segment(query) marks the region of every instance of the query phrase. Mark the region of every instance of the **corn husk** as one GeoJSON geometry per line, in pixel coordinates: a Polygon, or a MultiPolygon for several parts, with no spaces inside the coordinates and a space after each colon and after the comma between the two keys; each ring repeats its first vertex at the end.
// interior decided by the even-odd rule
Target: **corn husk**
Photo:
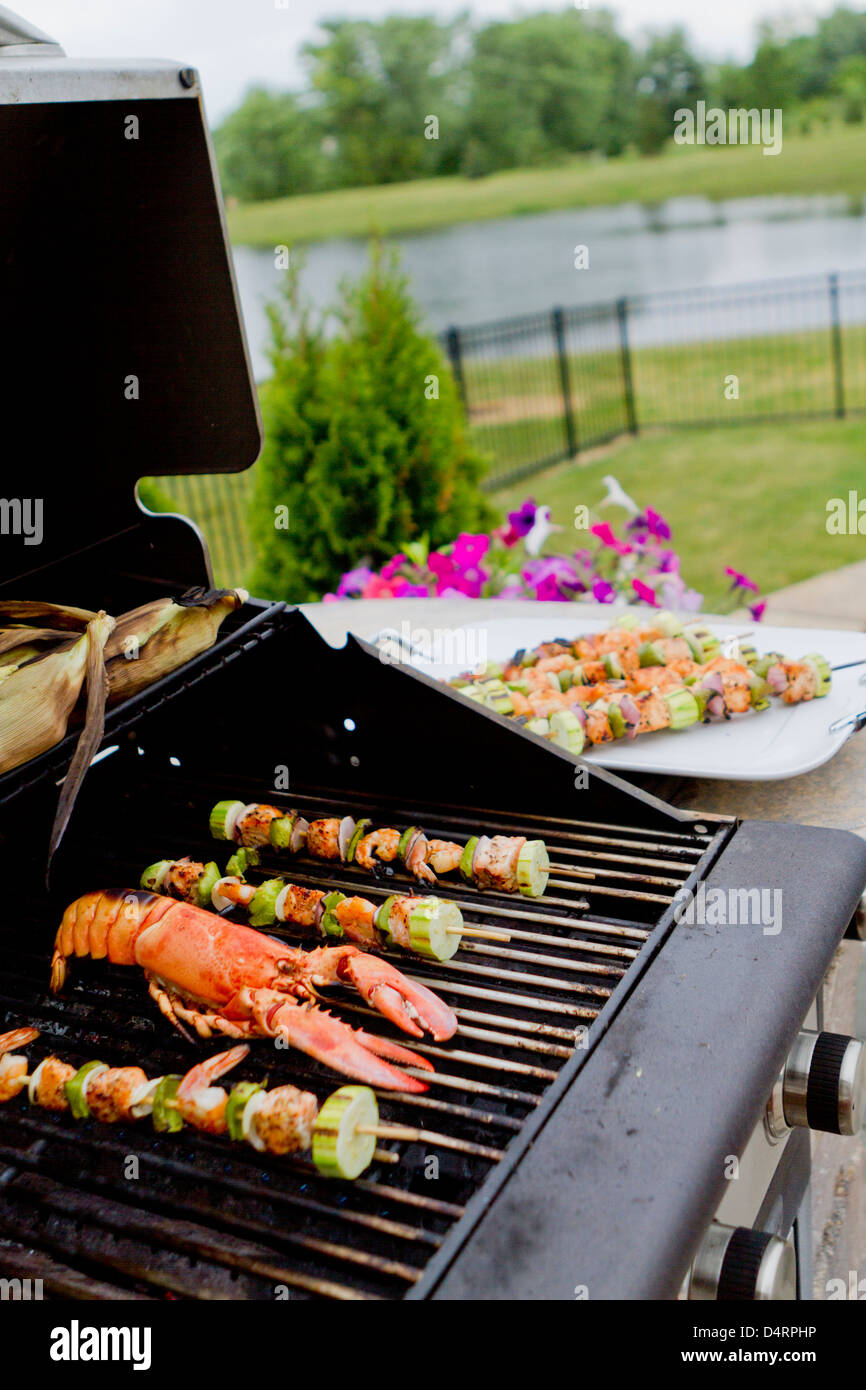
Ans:
{"type": "MultiPolygon", "coordinates": [[[[28,657],[19,665],[11,668],[0,684],[0,773],[4,773],[55,746],[66,734],[70,715],[79,697],[87,671],[90,627],[80,637],[56,645],[54,649],[33,657],[28,657]]],[[[98,631],[114,622],[103,614],[92,621],[100,624],[98,631]]]]}
{"type": "Polygon", "coordinates": [[[14,624],[20,624],[73,631],[84,632],[91,621],[98,616],[95,612],[64,605],[59,605],[38,601],[16,600],[2,600],[0,604],[0,627],[6,628],[14,624]]]}
{"type": "Polygon", "coordinates": [[[163,599],[154,601],[120,616],[105,649],[110,703],[114,704],[137,693],[209,648],[215,642],[223,619],[246,602],[248,595],[243,589],[221,590],[194,589],[177,600],[163,599]]]}
{"type": "Polygon", "coordinates": [[[65,831],[84,777],[102,741],[108,685],[104,654],[106,645],[116,621],[101,611],[88,625],[83,641],[85,645],[85,679],[87,698],[84,725],[78,739],[73,757],[63,783],[49,843],[48,868],[65,831]]]}

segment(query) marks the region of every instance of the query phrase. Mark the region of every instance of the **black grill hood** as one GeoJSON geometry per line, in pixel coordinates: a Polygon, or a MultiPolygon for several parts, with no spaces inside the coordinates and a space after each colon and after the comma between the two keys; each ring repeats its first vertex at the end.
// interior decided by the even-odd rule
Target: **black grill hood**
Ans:
{"type": "Polygon", "coordinates": [[[3,327],[0,351],[0,402],[4,423],[4,499],[42,499],[42,544],[26,544],[24,535],[4,534],[0,546],[0,592],[94,606],[140,601],[145,588],[206,583],[211,576],[202,541],[189,522],[145,516],[134,500],[140,476],[234,472],[250,467],[260,451],[260,426],[199,81],[194,70],[169,62],[90,62],[65,58],[37,32],[0,9],[0,299],[3,327]]]}

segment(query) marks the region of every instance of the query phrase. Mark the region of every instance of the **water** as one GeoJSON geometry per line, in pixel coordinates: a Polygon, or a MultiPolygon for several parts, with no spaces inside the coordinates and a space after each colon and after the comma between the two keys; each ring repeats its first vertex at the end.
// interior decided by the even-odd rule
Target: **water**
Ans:
{"type": "MultiPolygon", "coordinates": [[[[472,224],[388,240],[400,249],[413,294],[427,322],[435,331],[564,306],[612,300],[620,296],[866,268],[866,199],[840,196],[751,198],[715,203],[703,198],[682,197],[650,208],[635,204],[539,214],[472,224]],[[588,246],[590,269],[574,269],[575,246],[588,246]]],[[[240,246],[233,252],[256,378],[268,375],[266,302],[276,297],[280,275],[271,252],[240,246]]],[[[367,248],[363,241],[340,239],[307,246],[302,284],[307,298],[318,307],[332,303],[342,277],[357,278],[366,264],[367,248]]]]}

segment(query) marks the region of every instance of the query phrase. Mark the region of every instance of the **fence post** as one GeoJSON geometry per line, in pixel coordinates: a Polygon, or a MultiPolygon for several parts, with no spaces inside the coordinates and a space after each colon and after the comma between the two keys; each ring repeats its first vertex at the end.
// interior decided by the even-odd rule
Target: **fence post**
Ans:
{"type": "Polygon", "coordinates": [[[845,400],[842,339],[841,330],[838,274],[830,273],[829,284],[832,352],[833,356],[835,413],[838,418],[845,418],[845,400]]]}
{"type": "Polygon", "coordinates": [[[465,379],[463,370],[462,353],[458,327],[452,326],[447,329],[445,336],[445,344],[462,403],[468,414],[469,407],[467,397],[465,379]]]}
{"type": "Polygon", "coordinates": [[[566,443],[569,458],[575,457],[578,451],[578,445],[565,336],[564,315],[562,308],[557,307],[552,310],[552,322],[553,334],[556,347],[563,403],[566,443]]]}
{"type": "Polygon", "coordinates": [[[633,434],[639,433],[634,394],[631,354],[628,332],[628,306],[625,297],[616,301],[616,309],[619,328],[621,362],[623,379],[625,412],[628,430],[633,434]]]}

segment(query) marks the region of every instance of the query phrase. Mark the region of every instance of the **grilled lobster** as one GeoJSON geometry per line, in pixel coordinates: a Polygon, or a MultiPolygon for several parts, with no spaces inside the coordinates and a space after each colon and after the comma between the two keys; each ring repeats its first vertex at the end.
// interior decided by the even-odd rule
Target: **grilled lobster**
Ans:
{"type": "Polygon", "coordinates": [[[427,1087],[390,1062],[433,1070],[427,1059],[386,1039],[354,1029],[315,1005],[319,988],[338,983],[353,985],[366,1001],[408,1034],[422,1038],[424,1028],[439,1042],[452,1036],[458,1023],[451,1009],[430,990],[408,980],[389,963],[347,944],[304,951],[202,909],[142,890],[90,892],[68,906],[56,936],[51,972],[51,990],[58,994],[67,978],[67,958],[73,955],[143,968],[150,993],[165,1017],[182,1032],[188,1023],[202,1039],[217,1033],[240,1039],[255,1037],[279,1038],[339,1072],[382,1088],[418,1092],[427,1087]]]}

